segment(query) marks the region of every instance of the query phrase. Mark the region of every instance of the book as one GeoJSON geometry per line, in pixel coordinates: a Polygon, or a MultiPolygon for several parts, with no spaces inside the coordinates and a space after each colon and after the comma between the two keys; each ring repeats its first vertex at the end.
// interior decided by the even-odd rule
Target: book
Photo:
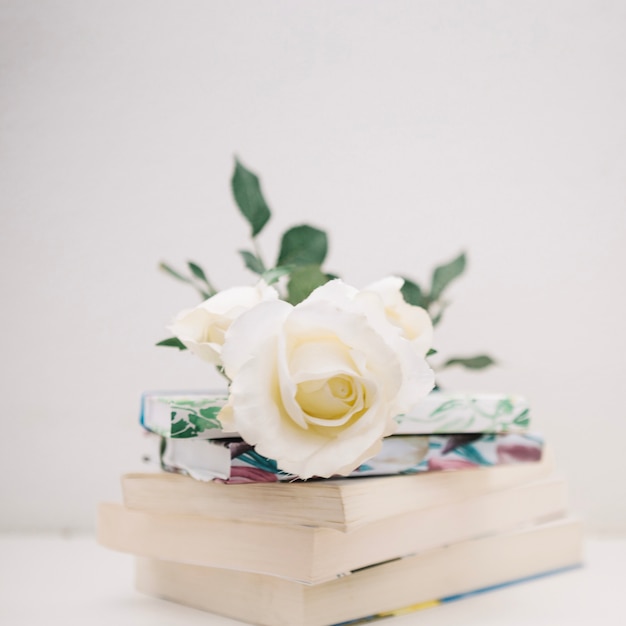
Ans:
{"type": "Polygon", "coordinates": [[[505,489],[547,477],[553,472],[555,465],[553,452],[548,446],[539,462],[514,465],[504,465],[454,472],[430,472],[422,474],[296,482],[278,482],[227,484],[219,482],[201,482],[187,476],[166,472],[125,474],[121,480],[124,505],[129,509],[178,514],[196,514],[225,519],[251,519],[273,523],[307,524],[347,531],[377,520],[411,511],[464,500],[481,494],[505,489]]]}
{"type": "MultiPolygon", "coordinates": [[[[521,432],[530,426],[530,410],[527,400],[520,395],[454,393],[433,391],[407,414],[397,416],[398,428],[396,434],[484,433],[521,432]]],[[[227,393],[200,391],[172,392],[158,392],[152,391],[143,393],[141,403],[140,422],[147,430],[168,438],[215,438],[236,436],[237,433],[223,431],[218,414],[227,401],[227,393]]]]}
{"type": "Polygon", "coordinates": [[[552,478],[451,503],[412,511],[372,522],[346,533],[334,529],[310,526],[268,523],[248,519],[226,520],[197,515],[148,512],[113,504],[100,504],[98,518],[98,540],[103,546],[137,555],[199,565],[261,573],[288,578],[311,584],[318,584],[361,568],[440,546],[513,529],[521,525],[563,516],[566,510],[566,491],[564,480],[552,478]]]}
{"type": "Polygon", "coordinates": [[[510,532],[464,541],[359,570],[349,575],[316,585],[308,585],[286,579],[254,573],[201,566],[149,558],[138,558],[136,564],[136,586],[139,591],[196,608],[263,626],[327,626],[376,615],[393,613],[402,608],[436,604],[437,600],[576,566],[581,563],[582,525],[573,518],[527,527],[510,532]]]}
{"type": "MultiPolygon", "coordinates": [[[[349,477],[379,476],[472,468],[486,466],[535,462],[542,458],[543,440],[539,434],[531,433],[485,434],[479,433],[426,435],[393,435],[383,439],[378,453],[350,473],[349,477]]],[[[162,438],[160,452],[161,466],[166,470],[182,473],[201,481],[220,480],[231,482],[259,482],[292,481],[298,478],[280,470],[275,461],[259,454],[254,447],[239,438],[204,439],[198,438],[162,438]]]]}

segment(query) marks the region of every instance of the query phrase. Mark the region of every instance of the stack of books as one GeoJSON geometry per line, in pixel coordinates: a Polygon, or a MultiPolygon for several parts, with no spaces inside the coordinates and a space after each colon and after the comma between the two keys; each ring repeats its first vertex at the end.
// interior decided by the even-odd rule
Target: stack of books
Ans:
{"type": "Polygon", "coordinates": [[[261,457],[233,433],[223,433],[216,417],[225,399],[207,394],[145,394],[142,411],[142,425],[160,436],[163,472],[125,475],[122,479],[123,504],[101,504],[98,517],[99,543],[137,556],[137,589],[146,593],[248,622],[268,626],[323,626],[371,619],[439,604],[473,593],[577,566],[581,561],[582,530],[580,522],[567,516],[566,484],[556,475],[552,453],[539,436],[528,433],[529,410],[522,398],[499,396],[467,396],[435,392],[411,415],[399,417],[399,434],[386,439],[381,453],[346,478],[299,481],[279,472],[272,460],[261,457]]]}

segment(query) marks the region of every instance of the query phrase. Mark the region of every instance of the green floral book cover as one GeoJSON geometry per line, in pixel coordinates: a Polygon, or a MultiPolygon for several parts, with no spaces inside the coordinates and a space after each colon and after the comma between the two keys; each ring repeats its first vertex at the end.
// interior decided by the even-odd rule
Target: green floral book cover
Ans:
{"type": "MultiPolygon", "coordinates": [[[[530,426],[530,410],[526,399],[518,395],[452,393],[436,391],[431,393],[409,412],[396,417],[397,427],[396,434],[434,434],[522,432],[530,426]]],[[[142,396],[140,421],[147,430],[169,438],[213,438],[238,435],[223,430],[219,415],[228,400],[226,393],[193,392],[147,392],[142,396]]]]}

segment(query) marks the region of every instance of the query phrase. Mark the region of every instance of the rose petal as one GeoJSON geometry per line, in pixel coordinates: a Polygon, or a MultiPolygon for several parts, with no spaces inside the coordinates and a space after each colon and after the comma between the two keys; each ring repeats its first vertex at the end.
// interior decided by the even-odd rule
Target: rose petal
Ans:
{"type": "Polygon", "coordinates": [[[404,282],[402,278],[391,276],[370,284],[363,291],[377,293],[382,300],[386,316],[390,322],[398,327],[423,358],[432,346],[433,338],[433,327],[430,317],[425,309],[410,304],[405,301],[401,291],[404,282]]]}

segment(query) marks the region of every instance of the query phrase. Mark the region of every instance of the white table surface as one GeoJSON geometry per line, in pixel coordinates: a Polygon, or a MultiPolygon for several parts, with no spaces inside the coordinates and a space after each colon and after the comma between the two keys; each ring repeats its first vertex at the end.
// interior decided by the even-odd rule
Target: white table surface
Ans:
{"type": "MultiPolygon", "coordinates": [[[[133,590],[133,557],[100,548],[91,536],[77,536],[5,534],[0,536],[0,623],[4,626],[239,626],[240,622],[145,596],[133,590]]],[[[458,624],[463,626],[580,625],[625,626],[626,621],[626,538],[596,538],[586,540],[586,564],[584,568],[529,582],[407,615],[378,621],[379,626],[447,626],[458,624]]]]}

